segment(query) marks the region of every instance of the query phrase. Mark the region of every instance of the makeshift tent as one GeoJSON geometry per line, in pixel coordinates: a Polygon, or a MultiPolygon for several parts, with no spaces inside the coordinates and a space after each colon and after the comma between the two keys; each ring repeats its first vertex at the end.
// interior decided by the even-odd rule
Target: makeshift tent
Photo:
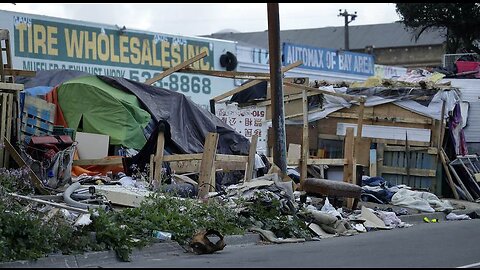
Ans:
{"type": "Polygon", "coordinates": [[[222,154],[238,154],[247,155],[250,143],[248,139],[237,132],[217,117],[199,106],[182,94],[169,90],[152,86],[122,78],[114,77],[98,76],[100,79],[114,87],[128,91],[136,95],[140,101],[151,114],[153,118],[156,122],[164,121],[168,124],[167,129],[169,132],[165,134],[166,138],[166,147],[170,147],[174,153],[199,153],[203,152],[203,146],[207,132],[215,132],[219,134],[219,138],[217,150],[222,154]]]}
{"type": "Polygon", "coordinates": [[[63,112],[66,121],[69,127],[79,131],[91,133],[110,135],[110,144],[115,145],[122,145],[129,148],[140,149],[145,145],[146,139],[143,130],[147,125],[151,119],[150,113],[142,109],[136,97],[124,91],[115,88],[107,84],[100,80],[95,76],[84,76],[65,82],[58,87],[58,102],[63,112]]]}

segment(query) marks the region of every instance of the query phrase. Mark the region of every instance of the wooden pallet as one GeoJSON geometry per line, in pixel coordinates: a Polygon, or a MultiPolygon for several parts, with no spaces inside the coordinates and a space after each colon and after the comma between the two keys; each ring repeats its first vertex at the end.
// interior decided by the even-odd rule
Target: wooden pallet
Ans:
{"type": "MultiPolygon", "coordinates": [[[[19,91],[23,90],[23,85],[19,84],[7,83],[0,82],[0,140],[3,144],[5,138],[6,139],[12,142],[15,137],[16,139],[19,129],[19,123],[18,114],[19,110],[18,95],[19,91]]],[[[0,147],[0,167],[8,167],[9,160],[9,156],[3,147],[0,147]]]]}
{"type": "Polygon", "coordinates": [[[25,103],[22,114],[21,133],[22,131],[21,140],[27,143],[29,143],[31,136],[35,135],[39,136],[46,135],[52,135],[53,133],[55,114],[55,105],[47,102],[39,98],[34,97],[30,96],[25,96],[25,103]]]}

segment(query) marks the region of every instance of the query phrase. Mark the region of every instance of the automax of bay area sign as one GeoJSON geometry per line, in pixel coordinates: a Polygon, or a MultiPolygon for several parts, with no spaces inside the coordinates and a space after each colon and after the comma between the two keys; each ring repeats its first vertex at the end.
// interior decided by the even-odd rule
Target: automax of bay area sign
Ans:
{"type": "MultiPolygon", "coordinates": [[[[220,66],[220,56],[228,51],[235,52],[235,42],[204,38],[177,36],[136,30],[122,29],[116,26],[28,14],[5,11],[0,10],[0,27],[9,29],[10,33],[13,66],[15,69],[32,70],[69,69],[87,72],[92,74],[123,77],[142,82],[155,76],[165,70],[203,52],[207,52],[207,56],[193,64],[194,68],[204,70],[226,70],[220,66]]],[[[156,83],[155,85],[182,93],[207,109],[210,99],[234,88],[234,83],[232,79],[221,78],[197,74],[175,73],[156,83]]]]}
{"type": "Polygon", "coordinates": [[[372,55],[359,53],[355,53],[347,51],[341,51],[333,49],[311,47],[309,46],[292,44],[288,43],[283,43],[283,61],[284,65],[288,65],[302,59],[303,63],[302,68],[335,72],[347,73],[360,75],[373,76],[374,74],[374,58],[372,55]]]}

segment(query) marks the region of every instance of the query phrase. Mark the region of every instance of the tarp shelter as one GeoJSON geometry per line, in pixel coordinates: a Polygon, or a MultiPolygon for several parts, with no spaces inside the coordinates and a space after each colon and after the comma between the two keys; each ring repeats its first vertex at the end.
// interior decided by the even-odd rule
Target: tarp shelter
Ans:
{"type": "Polygon", "coordinates": [[[54,87],[62,83],[78,77],[87,76],[92,76],[88,73],[79,71],[71,70],[55,69],[57,70],[44,70],[36,71],[36,75],[33,77],[20,77],[22,76],[17,77],[15,82],[20,84],[24,84],[25,89],[34,87],[39,86],[47,86],[54,87]]]}
{"type": "Polygon", "coordinates": [[[203,146],[206,135],[210,132],[215,132],[219,134],[217,153],[224,154],[238,154],[247,155],[250,143],[248,139],[234,130],[220,119],[206,110],[196,104],[184,95],[173,91],[117,77],[98,76],[99,78],[113,87],[129,91],[137,96],[140,101],[151,114],[153,119],[157,122],[163,121],[168,124],[166,138],[166,148],[168,147],[175,153],[199,153],[203,152],[203,146]]]}
{"type": "Polygon", "coordinates": [[[78,131],[92,133],[110,135],[110,144],[115,145],[122,145],[129,148],[140,149],[145,145],[146,139],[143,130],[148,124],[151,118],[150,114],[142,108],[136,96],[113,87],[100,80],[97,76],[84,76],[65,82],[58,87],[58,101],[63,113],[68,126],[78,131]]]}

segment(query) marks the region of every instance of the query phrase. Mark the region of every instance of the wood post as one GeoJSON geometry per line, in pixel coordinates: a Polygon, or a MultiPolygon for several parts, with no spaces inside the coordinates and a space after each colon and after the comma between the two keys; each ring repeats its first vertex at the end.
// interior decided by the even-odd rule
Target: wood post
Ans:
{"type": "MultiPolygon", "coordinates": [[[[346,130],[345,142],[344,147],[344,157],[346,161],[346,165],[344,167],[344,182],[351,183],[353,183],[356,176],[353,174],[356,172],[355,167],[356,167],[354,163],[355,162],[354,151],[354,128],[349,127],[346,130]]],[[[347,207],[350,208],[353,206],[353,199],[348,197],[347,202],[347,207]]]]}
{"type": "Polygon", "coordinates": [[[164,145],[165,143],[164,132],[160,131],[158,134],[157,141],[156,154],[154,160],[154,179],[158,181],[159,184],[162,184],[161,174],[164,152],[164,145]]]}
{"type": "MultiPolygon", "coordinates": [[[[215,170],[215,158],[218,140],[218,133],[208,133],[206,137],[202,159],[200,168],[199,185],[199,192],[198,194],[199,198],[203,198],[207,197],[210,186],[212,183],[212,172],[216,171],[215,170]]],[[[213,173],[213,178],[215,178],[215,174],[213,173]]]]}
{"type": "Polygon", "coordinates": [[[353,169],[354,163],[353,165],[354,155],[354,135],[353,137],[354,129],[350,127],[346,129],[346,133],[344,147],[344,159],[346,160],[346,164],[344,167],[344,182],[350,183],[354,182],[352,180],[353,177],[352,172],[353,174],[353,169]]]}
{"type": "Polygon", "coordinates": [[[252,178],[253,170],[255,162],[255,157],[257,144],[258,136],[257,134],[256,134],[252,136],[252,137],[250,145],[249,154],[247,163],[247,167],[245,171],[245,175],[244,178],[246,182],[250,181],[252,178]]]}
{"type": "Polygon", "coordinates": [[[307,90],[303,89],[302,90],[302,95],[303,115],[303,119],[302,142],[302,153],[301,158],[300,185],[300,190],[303,190],[303,183],[307,177],[308,172],[307,170],[309,154],[309,130],[308,125],[309,127],[308,120],[308,103],[307,90]]]}

